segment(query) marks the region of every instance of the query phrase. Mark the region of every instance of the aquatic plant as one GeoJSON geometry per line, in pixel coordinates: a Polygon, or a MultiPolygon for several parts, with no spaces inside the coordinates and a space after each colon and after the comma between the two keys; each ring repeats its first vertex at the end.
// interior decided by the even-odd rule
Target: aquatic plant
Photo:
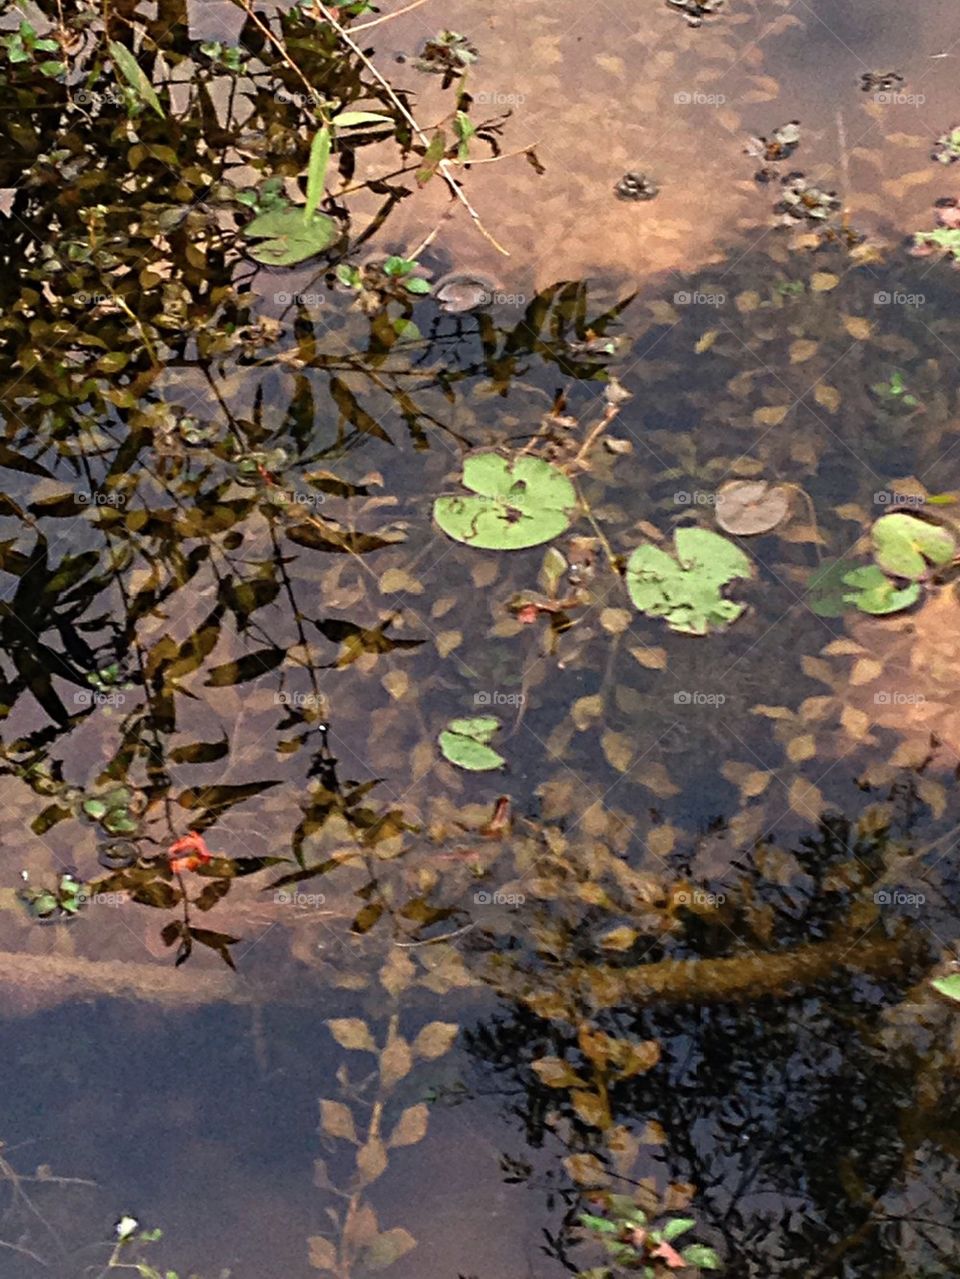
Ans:
{"type": "Polygon", "coordinates": [[[521,455],[512,461],[496,453],[480,453],[467,458],[463,466],[462,483],[474,496],[443,496],[436,499],[433,508],[434,519],[443,532],[452,538],[479,549],[517,550],[539,545],[563,533],[570,525],[577,502],[576,492],[569,478],[560,470],[541,458],[521,455]]]}
{"type": "Polygon", "coordinates": [[[960,126],[952,128],[937,138],[931,158],[944,165],[950,165],[960,159],[960,126]]]}
{"type": "Polygon", "coordinates": [[[862,612],[874,615],[891,614],[910,607],[919,600],[934,568],[941,568],[952,562],[957,550],[956,539],[947,528],[905,513],[894,513],[880,517],[872,526],[871,536],[874,564],[859,567],[851,560],[831,561],[820,566],[809,578],[807,588],[811,609],[820,616],[839,616],[847,605],[853,605],[862,612]]]}
{"type": "Polygon", "coordinates": [[[605,1214],[580,1213],[579,1221],[589,1234],[601,1245],[614,1263],[579,1272],[578,1279],[611,1279],[622,1273],[640,1273],[646,1279],[650,1279],[674,1269],[715,1270],[720,1269],[720,1260],[714,1249],[702,1244],[688,1244],[678,1252],[673,1243],[696,1226],[696,1220],[688,1217],[673,1217],[653,1226],[648,1216],[629,1195],[609,1194],[604,1201],[605,1214]]]}
{"type": "Polygon", "coordinates": [[[703,635],[726,628],[743,613],[745,605],[723,598],[722,587],[737,579],[749,579],[753,574],[752,562],[735,544],[711,530],[691,527],[677,529],[674,539],[675,557],[652,543],[642,544],[631,553],[626,566],[626,585],[635,608],[649,616],[664,618],[671,629],[686,634],[703,635]]]}
{"type": "Polygon", "coordinates": [[[438,740],[442,754],[450,762],[468,771],[487,771],[501,767],[505,762],[504,758],[488,744],[501,726],[499,720],[491,715],[453,719],[441,733],[438,740]]]}
{"type": "Polygon", "coordinates": [[[908,388],[901,370],[894,370],[887,381],[875,383],[871,387],[872,392],[883,401],[911,409],[916,408],[921,404],[918,399],[908,388]]]}

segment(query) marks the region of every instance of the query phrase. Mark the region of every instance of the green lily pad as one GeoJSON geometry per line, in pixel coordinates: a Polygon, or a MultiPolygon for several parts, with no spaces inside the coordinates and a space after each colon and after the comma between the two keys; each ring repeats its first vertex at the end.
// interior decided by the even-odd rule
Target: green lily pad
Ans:
{"type": "Polygon", "coordinates": [[[281,266],[294,265],[322,253],[339,238],[339,229],[336,222],[324,214],[315,213],[305,220],[303,207],[288,205],[259,215],[243,228],[243,236],[264,241],[247,250],[254,260],[266,265],[281,266]]]}
{"type": "Polygon", "coordinates": [[[749,579],[753,572],[751,560],[733,542],[710,530],[682,527],[675,534],[675,557],[650,542],[637,547],[630,556],[626,569],[626,584],[632,601],[638,610],[649,616],[665,618],[671,629],[683,633],[701,635],[727,627],[743,613],[744,605],[722,598],[721,587],[736,579],[749,579]]]}
{"type": "Polygon", "coordinates": [[[873,615],[883,615],[897,612],[914,604],[921,596],[921,587],[915,581],[900,589],[876,564],[856,569],[845,574],[843,582],[847,588],[842,600],[854,605],[863,612],[873,615]]]}
{"type": "Polygon", "coordinates": [[[434,519],[443,532],[453,539],[481,549],[512,550],[528,548],[551,540],[569,527],[578,500],[572,483],[562,471],[542,459],[524,456],[512,462],[493,452],[471,455],[464,463],[462,483],[474,496],[446,496],[437,498],[433,509],[434,519]]]}
{"type": "Polygon", "coordinates": [[[441,752],[448,761],[468,771],[489,771],[503,766],[506,759],[488,745],[489,741],[500,728],[500,721],[494,716],[480,716],[452,720],[438,738],[441,752]]]}
{"type": "Polygon", "coordinates": [[[948,530],[908,514],[896,513],[881,517],[874,523],[871,534],[876,562],[885,571],[898,577],[915,581],[926,575],[928,564],[941,565],[950,561],[955,553],[956,545],[953,537],[948,530]]]}
{"type": "Polygon", "coordinates": [[[942,977],[932,979],[930,984],[939,993],[954,1001],[960,1002],[960,972],[954,972],[942,977]]]}
{"type": "Polygon", "coordinates": [[[107,806],[102,800],[96,799],[87,799],[82,806],[83,812],[92,819],[98,820],[107,813],[107,806]]]}

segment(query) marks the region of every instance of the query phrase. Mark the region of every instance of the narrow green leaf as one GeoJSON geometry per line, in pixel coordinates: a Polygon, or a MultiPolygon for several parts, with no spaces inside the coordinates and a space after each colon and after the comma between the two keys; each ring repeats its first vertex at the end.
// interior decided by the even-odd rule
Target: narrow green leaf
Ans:
{"type": "Polygon", "coordinates": [[[693,1228],[696,1224],[695,1220],[691,1218],[674,1218],[667,1222],[660,1232],[664,1240],[671,1242],[682,1234],[693,1228]]]}
{"type": "Polygon", "coordinates": [[[942,977],[935,978],[931,982],[932,987],[947,998],[960,1002],[960,973],[954,972],[942,977]]]}
{"type": "Polygon", "coordinates": [[[127,48],[116,41],[109,41],[109,50],[116,67],[134,90],[158,115],[162,120],[166,117],[156,92],[134,56],[127,48]]]}
{"type": "Polygon", "coordinates": [[[334,117],[331,122],[336,127],[351,127],[366,124],[377,124],[384,123],[394,125],[392,117],[364,111],[345,111],[334,117]]]}
{"type": "Polygon", "coordinates": [[[309,161],[306,201],[304,212],[304,222],[309,222],[323,197],[325,179],[329,161],[331,146],[331,135],[328,126],[323,126],[318,131],[312,143],[309,161]]]}

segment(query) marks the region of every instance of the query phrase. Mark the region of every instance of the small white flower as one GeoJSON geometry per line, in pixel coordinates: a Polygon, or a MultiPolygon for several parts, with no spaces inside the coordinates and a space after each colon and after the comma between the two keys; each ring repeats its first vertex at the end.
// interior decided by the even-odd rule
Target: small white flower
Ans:
{"type": "Polygon", "coordinates": [[[117,1223],[115,1229],[116,1235],[119,1240],[125,1240],[137,1230],[139,1223],[136,1219],[128,1215],[124,1215],[117,1223]]]}

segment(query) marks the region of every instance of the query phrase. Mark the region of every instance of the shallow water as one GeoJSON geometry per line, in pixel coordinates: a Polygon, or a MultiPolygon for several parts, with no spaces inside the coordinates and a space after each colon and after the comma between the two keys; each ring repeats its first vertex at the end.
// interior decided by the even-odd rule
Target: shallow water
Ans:
{"type": "MultiPolygon", "coordinates": [[[[112,401],[64,380],[86,357],[73,333],[123,347],[128,320],[73,299],[69,334],[33,319],[51,299],[19,296],[43,195],[7,228],[9,348],[3,359],[3,744],[0,1010],[4,1017],[5,1275],[101,1273],[121,1213],[165,1232],[145,1253],[178,1273],[251,1279],[376,1273],[460,1276],[556,1276],[600,1263],[574,1229],[586,1196],[616,1184],[637,1189],[652,1216],[688,1214],[731,1276],[923,1276],[956,1270],[957,1012],[928,985],[957,944],[956,777],[960,745],[953,586],[929,582],[924,603],[892,619],[813,612],[809,576],[837,556],[867,563],[869,525],[895,505],[960,492],[955,272],[897,246],[957,184],[929,151],[956,118],[960,20],[946,2],[897,5],[732,4],[695,31],[667,7],[517,5],[505,11],[430,3],[369,33],[369,48],[428,123],[450,104],[408,56],[445,22],[477,43],[473,111],[513,107],[501,141],[506,153],[535,144],[543,175],[520,156],[471,167],[465,189],[505,258],[457,210],[420,257],[436,277],[455,266],[498,283],[491,309],[459,317],[417,300],[418,339],[406,348],[313,269],[254,271],[242,339],[218,349],[224,318],[181,331],[150,308],[151,277],[134,318],[170,347],[163,371],[101,367],[112,401]],[[753,575],[735,589],[745,613],[725,632],[692,638],[637,612],[601,543],[587,591],[563,621],[525,624],[510,601],[540,592],[543,548],[500,554],[452,541],[430,519],[435,495],[454,491],[469,448],[528,449],[553,405],[557,455],[568,462],[602,412],[610,373],[630,392],[576,480],[585,512],[573,532],[604,537],[615,557],[689,522],[709,528],[722,482],[763,477],[790,486],[790,516],[770,532],[740,539],[753,575]],[[798,117],[803,135],[791,166],[838,194],[860,247],[772,226],[778,184],[758,185],[744,142],[798,117]],[[504,769],[470,774],[442,759],[436,739],[450,718],[494,712],[504,769]],[[54,891],[67,869],[88,888],[75,919],[60,899],[41,921],[23,909],[23,888],[54,891]],[[661,190],[651,202],[618,201],[612,187],[631,168],[649,172],[661,190]],[[199,830],[216,859],[170,870],[170,844],[199,830]],[[11,1177],[42,1165],[97,1185],[31,1184],[18,1200],[11,1177]],[[899,70],[892,102],[859,91],[859,76],[899,70]],[[137,864],[108,866],[107,845],[131,838],[137,864]],[[543,1076],[553,1057],[577,1068],[576,1087],[543,1076]],[[23,357],[22,315],[41,357],[23,357]],[[619,339],[612,356],[582,343],[619,339]],[[262,314],[288,326],[253,332],[262,314]]],[[[395,206],[360,253],[409,252],[438,224],[448,198],[437,180],[395,206]]],[[[212,247],[200,266],[174,224],[166,270],[190,283],[194,319],[232,275],[212,247]]],[[[123,132],[97,135],[116,191],[133,163],[123,132]]],[[[392,144],[358,149],[358,175],[396,167],[392,144]]],[[[175,205],[200,199],[182,188],[162,169],[156,187],[175,205]]],[[[222,8],[194,11],[192,34],[211,35],[222,8]]],[[[361,226],[380,201],[367,191],[352,205],[361,226]]],[[[52,291],[79,287],[64,265],[52,291]]]]}

